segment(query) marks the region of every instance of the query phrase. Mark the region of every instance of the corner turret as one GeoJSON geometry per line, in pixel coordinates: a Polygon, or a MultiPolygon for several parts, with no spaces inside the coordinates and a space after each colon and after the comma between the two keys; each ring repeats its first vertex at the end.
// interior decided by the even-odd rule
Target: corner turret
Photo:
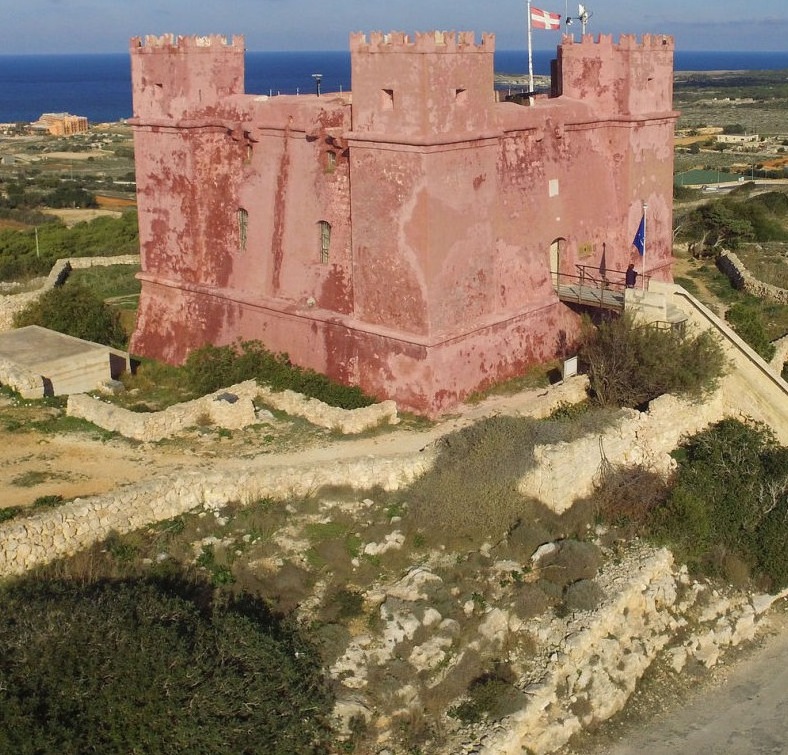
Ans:
{"type": "Polygon", "coordinates": [[[614,44],[611,35],[600,35],[597,41],[590,35],[585,35],[578,44],[566,35],[558,49],[557,74],[558,94],[585,101],[598,110],[612,114],[636,116],[672,111],[674,41],[672,37],[661,35],[644,35],[640,44],[634,35],[622,35],[618,44],[614,44]]]}
{"type": "Polygon", "coordinates": [[[132,79],[133,113],[135,118],[150,119],[177,119],[187,114],[207,114],[216,109],[227,96],[244,93],[244,37],[235,35],[229,43],[222,35],[198,36],[176,36],[169,34],[158,37],[132,38],[130,44],[132,79]]]}

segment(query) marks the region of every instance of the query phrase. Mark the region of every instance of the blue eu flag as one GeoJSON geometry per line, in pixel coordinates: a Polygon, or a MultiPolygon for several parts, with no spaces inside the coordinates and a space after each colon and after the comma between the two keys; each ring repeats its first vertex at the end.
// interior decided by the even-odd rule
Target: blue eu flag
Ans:
{"type": "Polygon", "coordinates": [[[645,253],[645,215],[643,215],[640,222],[637,232],[632,243],[638,250],[642,257],[645,253]]]}

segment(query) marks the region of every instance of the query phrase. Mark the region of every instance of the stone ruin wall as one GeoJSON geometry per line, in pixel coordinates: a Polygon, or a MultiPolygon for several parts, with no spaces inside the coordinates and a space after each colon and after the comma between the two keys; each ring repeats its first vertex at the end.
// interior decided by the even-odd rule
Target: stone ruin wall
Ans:
{"type": "Polygon", "coordinates": [[[388,401],[352,410],[344,410],[288,390],[277,392],[257,384],[256,380],[248,380],[197,399],[172,406],[160,412],[137,412],[123,408],[86,394],[74,394],[68,397],[67,415],[84,419],[106,430],[119,433],[125,437],[144,442],[157,441],[174,435],[190,427],[208,424],[230,430],[240,429],[259,422],[261,417],[253,405],[256,399],[276,410],[307,419],[312,424],[346,434],[356,434],[384,424],[398,424],[396,402],[388,401]]]}
{"type": "Polygon", "coordinates": [[[718,255],[716,262],[717,266],[729,279],[734,287],[759,298],[777,302],[781,304],[788,304],[788,290],[780,288],[771,284],[761,281],[754,277],[734,253],[727,250],[718,255]]]}

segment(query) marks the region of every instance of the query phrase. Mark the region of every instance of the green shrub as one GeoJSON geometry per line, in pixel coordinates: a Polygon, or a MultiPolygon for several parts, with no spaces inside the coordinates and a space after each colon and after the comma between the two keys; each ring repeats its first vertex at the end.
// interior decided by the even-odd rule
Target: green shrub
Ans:
{"type": "Polygon", "coordinates": [[[2,589],[3,608],[0,617],[0,751],[18,753],[153,752],[227,753],[262,752],[280,755],[329,752],[330,737],[328,722],[332,699],[315,650],[300,637],[294,626],[276,620],[262,604],[245,595],[225,600],[214,598],[207,587],[178,581],[106,581],[85,585],[66,581],[22,579],[2,589]]]}
{"type": "Polygon", "coordinates": [[[714,388],[724,369],[723,355],[711,332],[707,330],[693,337],[673,330],[663,330],[637,324],[629,314],[616,318],[607,319],[595,328],[587,321],[582,333],[579,355],[582,369],[589,375],[591,398],[601,406],[637,407],[665,393],[695,396],[714,388]]]}
{"type": "Polygon", "coordinates": [[[604,596],[604,592],[598,584],[588,579],[581,579],[567,586],[564,592],[564,608],[568,611],[591,611],[597,608],[604,596]]]}
{"type": "Polygon", "coordinates": [[[62,286],[52,288],[14,316],[14,326],[39,325],[68,335],[122,349],[126,346],[126,335],[120,323],[119,313],[100,299],[89,289],[80,285],[67,282],[62,286]]]}
{"type": "Polygon", "coordinates": [[[509,669],[501,668],[483,675],[473,680],[469,686],[466,700],[458,704],[450,710],[449,714],[466,724],[473,724],[485,719],[498,720],[520,709],[525,704],[525,695],[512,684],[513,678],[509,669]]]}
{"type": "Polygon", "coordinates": [[[765,324],[760,310],[745,303],[736,303],[727,310],[725,316],[726,320],[730,322],[737,334],[755,351],[767,362],[774,356],[775,348],[768,338],[765,324]]]}
{"type": "Polygon", "coordinates": [[[715,571],[715,550],[721,546],[752,567],[753,574],[766,580],[775,590],[788,584],[788,448],[779,445],[768,428],[757,423],[726,419],[687,440],[676,452],[678,467],[672,488],[664,505],[655,508],[648,527],[652,535],[672,546],[680,557],[697,568],[715,571]]]}
{"type": "Polygon", "coordinates": [[[270,386],[274,390],[290,389],[332,405],[347,409],[351,409],[370,405],[375,400],[365,395],[358,387],[337,384],[327,377],[312,370],[301,368],[291,364],[286,354],[276,354],[269,351],[258,341],[239,341],[234,344],[220,347],[207,345],[191,352],[184,365],[185,377],[190,389],[196,393],[203,395],[244,380],[255,379],[270,386]]]}

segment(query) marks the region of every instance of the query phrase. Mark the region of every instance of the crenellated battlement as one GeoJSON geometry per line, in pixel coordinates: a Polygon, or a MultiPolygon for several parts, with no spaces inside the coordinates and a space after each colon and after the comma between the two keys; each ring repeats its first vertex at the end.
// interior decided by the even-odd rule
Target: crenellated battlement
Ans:
{"type": "Polygon", "coordinates": [[[203,36],[195,35],[182,36],[169,33],[160,36],[148,35],[144,37],[133,37],[130,41],[130,49],[133,54],[145,54],[169,52],[176,50],[187,51],[208,49],[214,51],[225,49],[230,50],[245,50],[245,40],[243,35],[234,35],[229,42],[227,36],[216,34],[203,36]]]}
{"type": "Polygon", "coordinates": [[[597,49],[602,48],[609,48],[626,51],[633,50],[652,51],[663,50],[672,52],[675,48],[674,38],[668,35],[646,34],[642,35],[642,41],[638,42],[637,34],[622,34],[617,45],[613,41],[613,36],[609,34],[600,34],[596,38],[590,34],[585,34],[580,42],[576,42],[572,36],[564,35],[562,39],[562,46],[571,47],[577,47],[597,49]]]}
{"type": "Polygon", "coordinates": [[[457,32],[436,30],[428,32],[418,32],[412,37],[402,32],[370,32],[368,39],[365,33],[351,33],[350,38],[350,52],[383,53],[494,53],[495,41],[494,35],[489,33],[482,34],[482,41],[477,45],[474,32],[466,31],[457,32]]]}

